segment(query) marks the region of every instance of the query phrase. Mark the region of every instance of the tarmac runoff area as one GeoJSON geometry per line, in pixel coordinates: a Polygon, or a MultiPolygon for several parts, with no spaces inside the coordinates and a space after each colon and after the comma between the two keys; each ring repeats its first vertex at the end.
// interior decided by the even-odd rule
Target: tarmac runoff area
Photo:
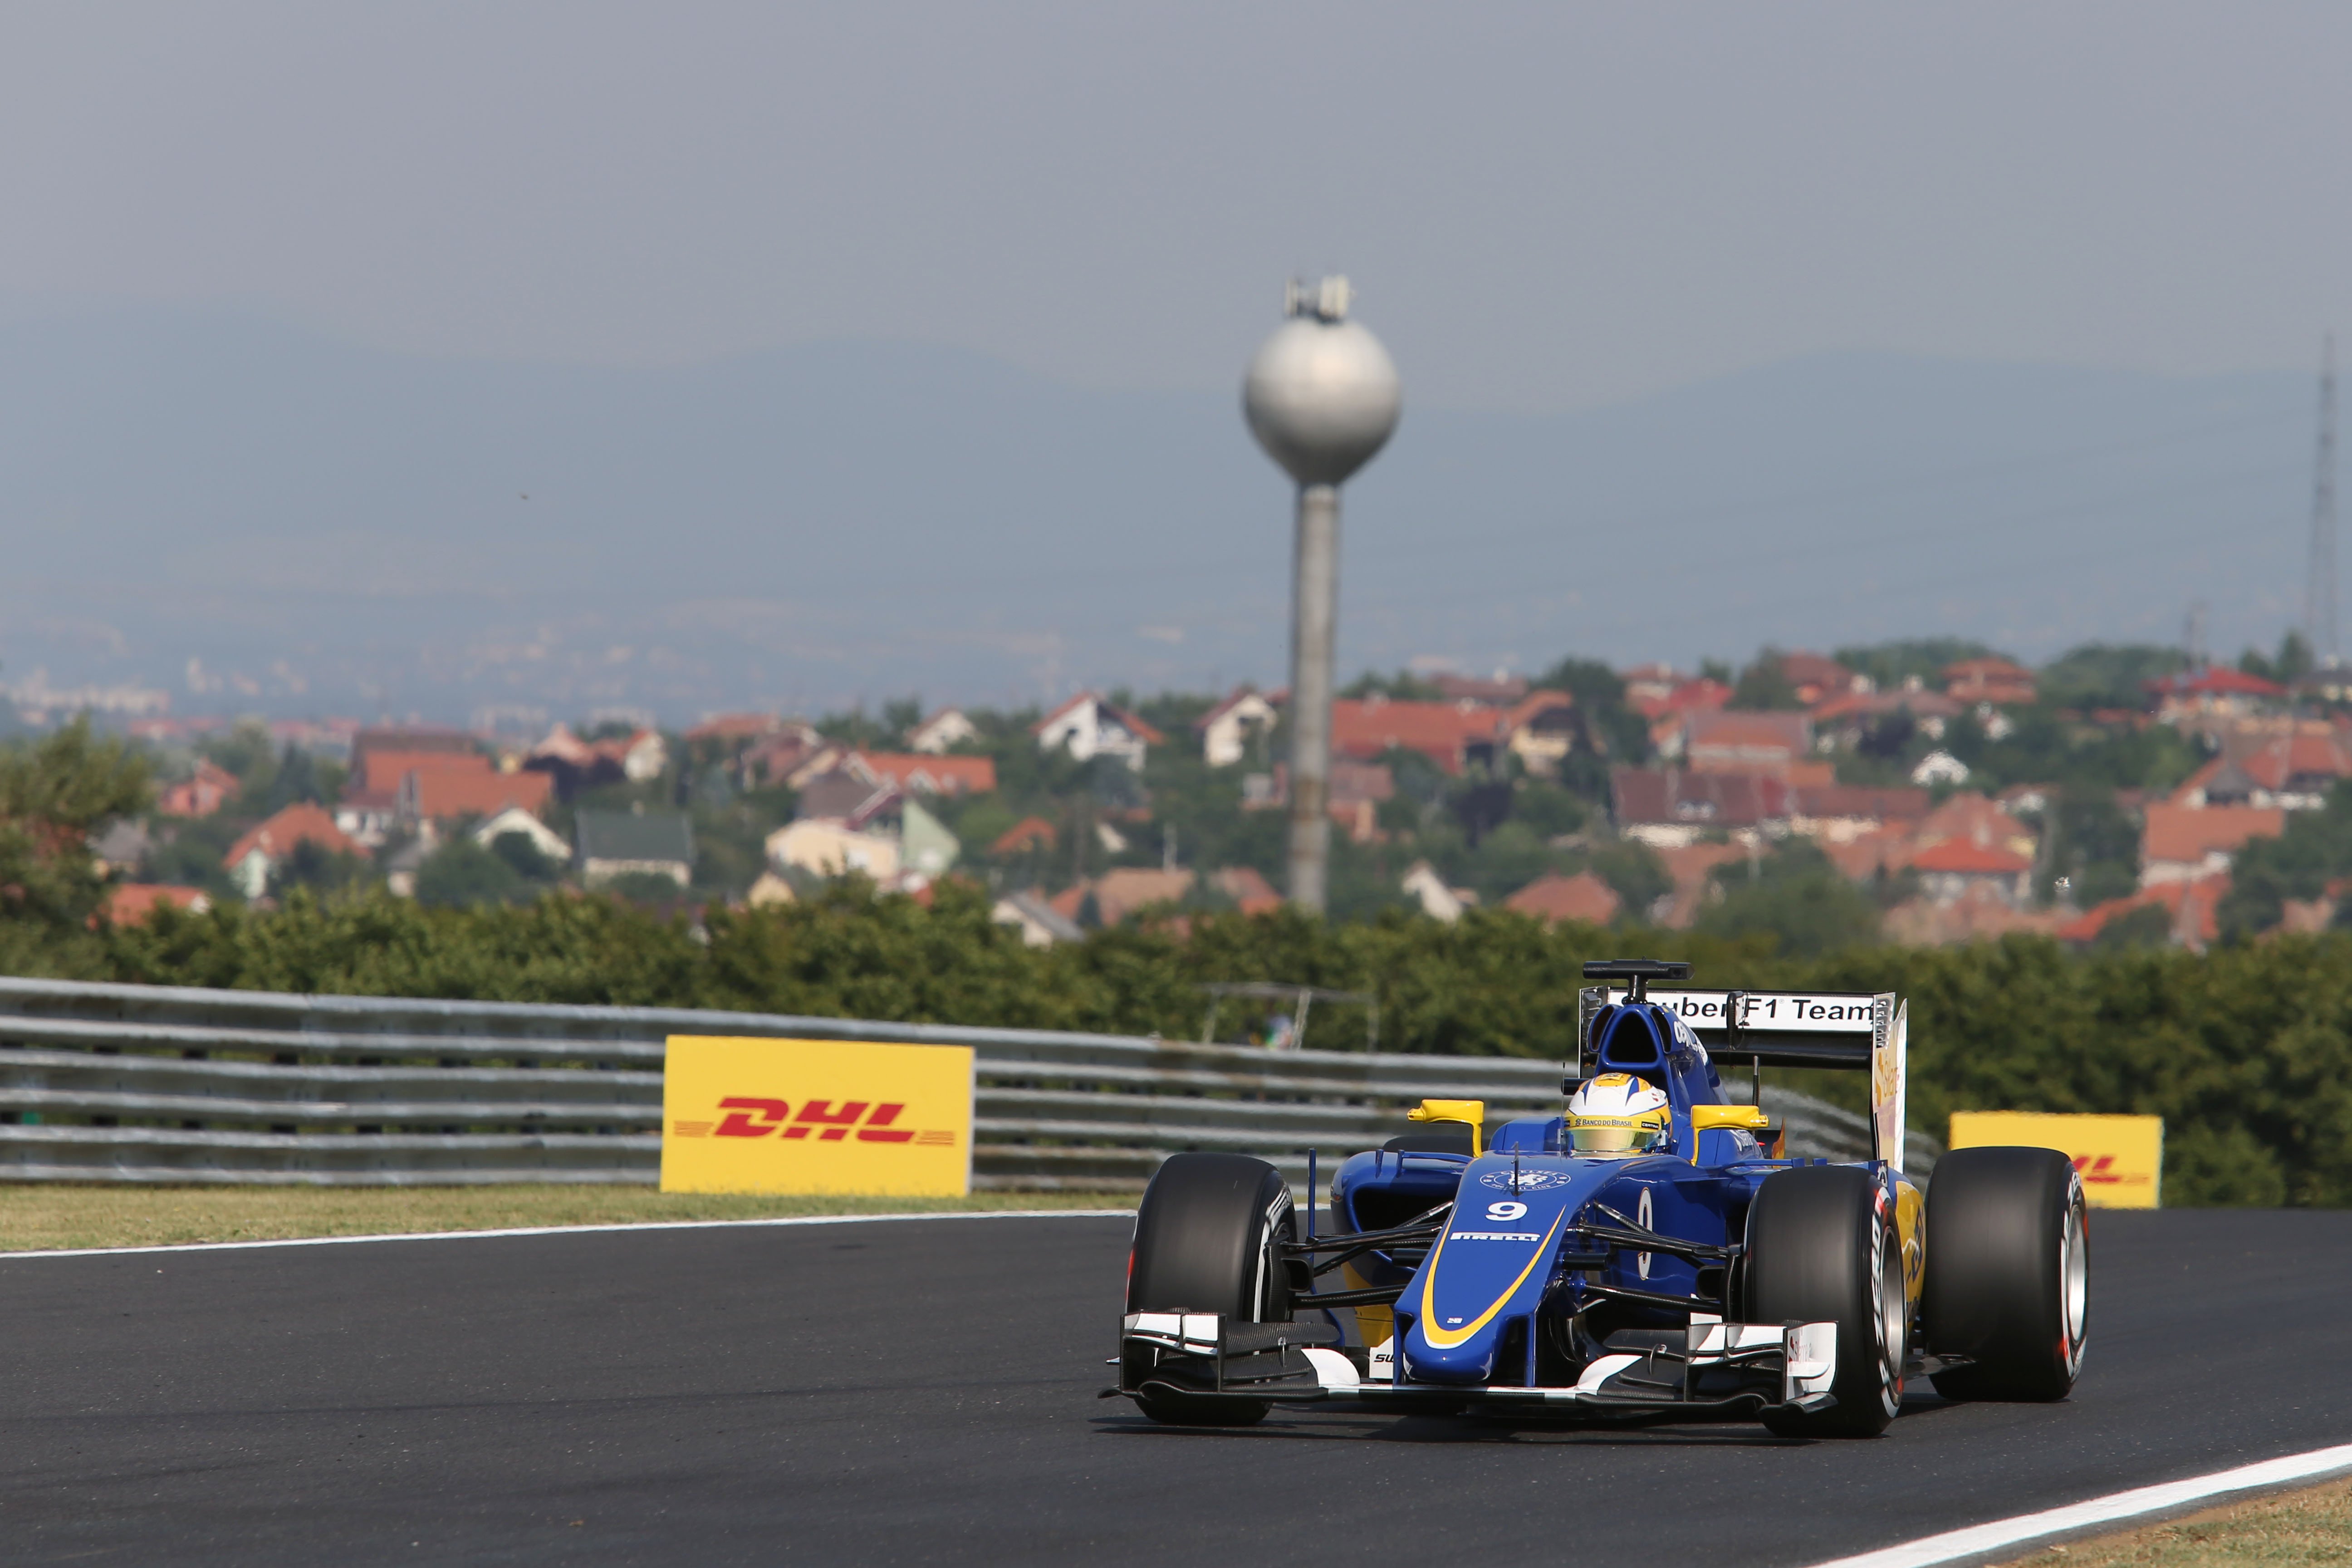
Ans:
{"type": "Polygon", "coordinates": [[[1865,1442],[1780,1442],[1752,1425],[1601,1431],[1336,1413],[1289,1413],[1235,1433],[1164,1430],[1106,1399],[1129,1221],[1122,1217],[931,1217],[891,1223],[738,1225],[0,1258],[7,1397],[0,1415],[0,1541],[10,1563],[851,1563],[1292,1564],[1307,1560],[1801,1566],[2352,1441],[2352,1213],[2183,1211],[2094,1215],[2093,1347],[2074,1398],[2059,1405],[1946,1405],[1920,1389],[1885,1437],[1865,1442]]]}

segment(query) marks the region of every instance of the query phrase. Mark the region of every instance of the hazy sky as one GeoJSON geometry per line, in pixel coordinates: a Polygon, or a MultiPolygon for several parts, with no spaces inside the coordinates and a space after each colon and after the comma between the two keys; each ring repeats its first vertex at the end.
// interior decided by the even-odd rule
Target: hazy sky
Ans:
{"type": "Polygon", "coordinates": [[[19,314],[135,301],[229,302],[377,346],[440,354],[642,363],[702,359],[818,338],[882,336],[962,344],[1079,382],[1140,387],[1228,388],[1275,316],[1286,272],[1345,268],[1423,403],[1538,410],[1594,405],[1810,351],[1876,348],[2187,372],[2308,365],[2323,328],[2351,322],[2352,6],[2305,5],[1465,5],[632,4],[15,4],[0,10],[0,310],[19,314]]]}

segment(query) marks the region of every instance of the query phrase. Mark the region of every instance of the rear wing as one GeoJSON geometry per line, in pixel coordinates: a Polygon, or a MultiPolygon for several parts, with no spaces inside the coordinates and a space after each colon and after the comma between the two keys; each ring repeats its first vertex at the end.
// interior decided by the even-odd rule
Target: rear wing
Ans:
{"type": "MultiPolygon", "coordinates": [[[[1907,1083],[1907,1005],[1891,993],[1756,992],[1700,988],[1644,986],[1644,1000],[1668,1008],[1691,1028],[1712,1059],[1720,1064],[1750,1065],[1759,1100],[1762,1067],[1865,1069],[1870,1073],[1871,1118],[1877,1157],[1900,1170],[1907,1083]]],[[[1592,1068],[1594,1020],[1604,1006],[1627,1001],[1633,994],[1624,986],[1589,987],[1580,993],[1577,1074],[1588,1077],[1592,1068]]]]}

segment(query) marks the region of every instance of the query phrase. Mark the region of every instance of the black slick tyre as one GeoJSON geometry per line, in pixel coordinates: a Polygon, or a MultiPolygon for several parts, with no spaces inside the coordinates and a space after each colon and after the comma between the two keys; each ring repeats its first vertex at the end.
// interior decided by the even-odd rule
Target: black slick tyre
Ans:
{"type": "MultiPolygon", "coordinates": [[[[1289,1321],[1292,1318],[1291,1294],[1276,1243],[1290,1237],[1294,1226],[1291,1195],[1277,1170],[1263,1160],[1234,1154],[1195,1152],[1172,1155],[1158,1169],[1139,1205],[1129,1263],[1126,1311],[1215,1312],[1235,1321],[1289,1321]]],[[[1147,1417],[1170,1425],[1246,1425],[1264,1418],[1267,1403],[1154,1394],[1138,1400],[1147,1417]]]]}
{"type": "Polygon", "coordinates": [[[1778,1173],[1764,1181],[1749,1211],[1744,1262],[1746,1321],[1752,1323],[1833,1322],[1837,1325],[1837,1367],[1832,1389],[1835,1405],[1812,1414],[1784,1410],[1768,1412],[1764,1422],[1775,1434],[1789,1436],[1868,1436],[1882,1434],[1900,1408],[1908,1321],[1898,1236],[1883,1189],[1865,1169],[1840,1166],[1808,1166],[1778,1173]]]}
{"type": "Polygon", "coordinates": [[[1922,1332],[1931,1354],[1969,1358],[1969,1363],[1932,1374],[1933,1386],[1947,1398],[2037,1401],[2061,1400],[2069,1394],[2082,1367],[2087,1333],[2088,1277],[2086,1206],[2081,1179],[2065,1156],[2056,1151],[2020,1147],[1982,1147],[1949,1152],[1938,1161],[1929,1184],[1926,1209],[1927,1256],[1922,1312],[1922,1332]]]}

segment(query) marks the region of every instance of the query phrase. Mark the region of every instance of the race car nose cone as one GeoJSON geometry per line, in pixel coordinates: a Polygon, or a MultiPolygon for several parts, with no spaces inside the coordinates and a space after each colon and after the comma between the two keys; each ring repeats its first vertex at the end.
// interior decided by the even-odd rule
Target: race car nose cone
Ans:
{"type": "Polygon", "coordinates": [[[1520,1157],[1489,1154],[1471,1163],[1462,1179],[1454,1211],[1441,1239],[1396,1307],[1413,1320],[1401,1345],[1406,1377],[1417,1382],[1471,1384],[1496,1380],[1516,1384],[1526,1375],[1525,1367],[1496,1365],[1510,1324],[1528,1321],[1543,1296],[1568,1214],[1591,1188],[1610,1179],[1603,1170],[1586,1174],[1567,1161],[1545,1160],[1529,1168],[1520,1157]]]}
{"type": "Polygon", "coordinates": [[[1505,1322],[1512,1320],[1492,1321],[1463,1344],[1445,1347],[1432,1346],[1417,1321],[1406,1336],[1403,1350],[1403,1373],[1408,1381],[1425,1384],[1485,1384],[1496,1378],[1496,1360],[1505,1322]]]}

